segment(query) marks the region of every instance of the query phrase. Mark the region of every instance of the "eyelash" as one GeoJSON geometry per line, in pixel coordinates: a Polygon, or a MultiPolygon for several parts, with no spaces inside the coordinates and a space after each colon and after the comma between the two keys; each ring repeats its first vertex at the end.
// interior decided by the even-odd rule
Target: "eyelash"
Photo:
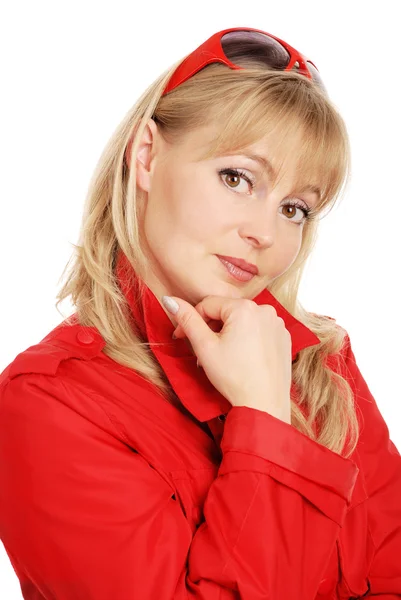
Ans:
{"type": "MultiPolygon", "coordinates": [[[[238,176],[246,180],[251,187],[251,189],[254,189],[255,183],[245,172],[240,169],[230,167],[230,168],[223,169],[218,171],[220,177],[223,175],[231,175],[238,176]]],[[[303,211],[305,218],[304,220],[294,224],[300,225],[306,221],[312,221],[315,217],[315,212],[311,209],[303,204],[296,202],[292,200],[288,200],[285,204],[298,208],[303,211]]]]}

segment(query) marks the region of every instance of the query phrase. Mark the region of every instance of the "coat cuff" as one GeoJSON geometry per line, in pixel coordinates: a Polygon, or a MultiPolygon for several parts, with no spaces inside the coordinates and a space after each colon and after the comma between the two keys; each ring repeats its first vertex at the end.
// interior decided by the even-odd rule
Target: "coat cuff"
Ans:
{"type": "Polygon", "coordinates": [[[359,471],[358,466],[351,460],[345,458],[316,442],[287,423],[263,411],[245,406],[234,406],[227,415],[221,445],[223,457],[218,474],[223,475],[237,471],[252,471],[268,475],[283,484],[297,491],[324,513],[341,526],[351,502],[352,495],[359,471]]]}

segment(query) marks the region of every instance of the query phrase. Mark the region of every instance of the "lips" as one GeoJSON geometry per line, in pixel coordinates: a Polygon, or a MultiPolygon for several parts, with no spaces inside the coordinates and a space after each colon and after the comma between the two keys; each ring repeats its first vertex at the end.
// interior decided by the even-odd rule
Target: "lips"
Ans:
{"type": "Polygon", "coordinates": [[[255,275],[259,275],[259,271],[256,265],[254,265],[242,259],[227,256],[217,255],[220,258],[238,267],[243,270],[255,275]]]}

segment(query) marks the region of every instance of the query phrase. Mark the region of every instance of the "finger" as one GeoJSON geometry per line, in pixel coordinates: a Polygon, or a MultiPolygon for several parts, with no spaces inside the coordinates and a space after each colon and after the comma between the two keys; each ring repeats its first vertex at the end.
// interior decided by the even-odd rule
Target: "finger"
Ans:
{"type": "MultiPolygon", "coordinates": [[[[197,310],[212,331],[216,332],[220,332],[223,325],[222,321],[215,320],[208,316],[204,314],[204,311],[202,311],[201,303],[199,303],[194,307],[196,311],[197,310]]],[[[172,336],[174,339],[178,339],[186,337],[184,332],[181,326],[177,325],[176,329],[173,332],[172,336]]]]}
{"type": "Polygon", "coordinates": [[[167,297],[163,296],[161,300],[164,307],[172,314],[185,335],[187,336],[191,343],[196,355],[198,350],[202,351],[207,346],[215,342],[215,335],[207,325],[197,310],[190,304],[184,300],[173,296],[167,297]],[[177,309],[171,308],[174,303],[177,309]]]}
{"type": "Polygon", "coordinates": [[[211,295],[206,297],[197,305],[196,309],[204,320],[213,321],[224,325],[231,315],[236,311],[245,305],[255,308],[256,304],[251,300],[240,298],[229,298],[225,296],[219,296],[211,295]]]}
{"type": "Polygon", "coordinates": [[[216,341],[216,337],[214,333],[205,321],[213,320],[222,323],[224,328],[226,322],[232,314],[246,303],[255,308],[253,301],[235,298],[229,298],[221,296],[207,296],[197,305],[196,310],[191,304],[180,298],[172,296],[170,298],[175,301],[179,308],[178,312],[173,314],[178,326],[180,326],[182,331],[189,339],[194,349],[195,353],[205,345],[216,341]]]}
{"type": "MultiPolygon", "coordinates": [[[[204,320],[206,324],[207,323],[210,329],[215,332],[220,332],[221,329],[223,325],[221,321],[217,321],[209,318],[204,319],[204,320]]],[[[176,339],[178,339],[186,337],[184,332],[181,326],[179,324],[174,331],[172,336],[176,339]]]]}

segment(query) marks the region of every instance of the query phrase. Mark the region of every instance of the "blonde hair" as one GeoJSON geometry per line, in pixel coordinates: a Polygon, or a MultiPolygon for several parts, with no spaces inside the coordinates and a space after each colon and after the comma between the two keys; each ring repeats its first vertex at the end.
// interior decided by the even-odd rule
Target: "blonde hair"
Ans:
{"type": "Polygon", "coordinates": [[[129,307],[119,287],[115,271],[117,254],[121,249],[139,276],[146,272],[147,259],[142,250],[138,222],[143,200],[142,192],[136,188],[136,158],[138,145],[147,122],[153,117],[167,141],[173,142],[206,123],[216,123],[219,127],[219,133],[205,158],[244,147],[275,131],[281,141],[274,154],[279,177],[285,157],[290,152],[298,157],[298,178],[300,183],[316,183],[322,191],[315,217],[304,224],[301,249],[295,261],[285,273],[275,279],[268,289],[290,313],[318,336],[321,343],[301,351],[292,366],[291,409],[293,426],[318,443],[346,457],[350,456],[357,444],[359,429],[352,390],[346,379],[331,369],[327,357],[338,354],[344,346],[346,332],[332,318],[308,312],[298,302],[298,291],[305,265],[316,243],[319,219],[327,209],[332,209],[349,180],[350,152],[345,124],[326,94],[311,81],[299,73],[269,70],[259,65],[247,65],[243,70],[232,70],[219,64],[211,64],[164,97],[162,93],[179,60],[146,90],[116,129],[101,156],[90,183],[84,210],[79,241],[62,274],[62,279],[72,258],[73,263],[65,282],[57,296],[56,309],[61,301],[70,296],[79,322],[83,325],[96,327],[106,342],[104,352],[115,361],[136,371],[138,375],[152,382],[164,398],[170,399],[171,387],[148,342],[144,340],[130,317],[129,307]],[[301,132],[301,145],[295,149],[292,141],[294,132],[301,132]],[[130,169],[126,164],[125,155],[131,151],[130,169]]]}

